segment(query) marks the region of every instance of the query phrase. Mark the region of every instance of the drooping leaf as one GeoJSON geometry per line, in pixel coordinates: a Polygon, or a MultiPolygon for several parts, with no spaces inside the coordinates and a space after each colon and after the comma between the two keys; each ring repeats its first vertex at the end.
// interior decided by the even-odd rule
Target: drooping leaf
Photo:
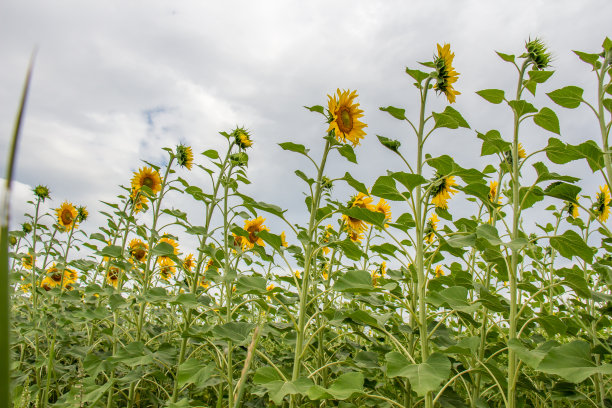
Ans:
{"type": "Polygon", "coordinates": [[[345,144],[338,148],[338,152],[349,161],[356,164],[357,162],[356,156],[353,147],[347,144],[345,144]]]}
{"type": "Polygon", "coordinates": [[[353,178],[349,172],[346,172],[343,178],[342,179],[346,181],[349,185],[359,192],[368,195],[368,191],[364,184],[353,178]]]}
{"type": "Polygon", "coordinates": [[[533,116],[534,123],[544,129],[557,134],[560,134],[560,130],[559,121],[557,116],[554,111],[544,106],[537,114],[533,116]]]}
{"type": "Polygon", "coordinates": [[[291,151],[299,153],[305,155],[307,155],[309,151],[304,145],[291,142],[284,142],[277,144],[284,150],[291,151]]]}
{"type": "Polygon", "coordinates": [[[402,109],[391,106],[387,106],[389,107],[381,107],[379,108],[380,110],[388,113],[395,118],[400,120],[404,120],[406,119],[405,114],[405,109],[402,109]]]}
{"type": "Polygon", "coordinates": [[[550,238],[550,245],[554,248],[564,257],[570,259],[574,256],[577,256],[586,262],[590,264],[594,255],[594,251],[591,247],[587,245],[579,234],[572,230],[567,230],[562,235],[558,235],[550,238]]]}
{"type": "Polygon", "coordinates": [[[440,128],[444,127],[454,129],[456,129],[460,127],[469,128],[469,125],[457,110],[449,106],[447,106],[443,112],[439,113],[432,112],[435,123],[435,128],[440,128]]]}
{"type": "Polygon", "coordinates": [[[446,380],[450,374],[451,365],[449,359],[445,356],[439,353],[433,353],[425,362],[418,364],[413,364],[409,361],[401,354],[397,352],[391,352],[386,354],[387,368],[387,376],[391,378],[396,377],[407,377],[412,387],[419,396],[423,396],[429,392],[438,390],[442,382],[446,380]]]}
{"type": "Polygon", "coordinates": [[[338,400],[345,400],[353,396],[363,393],[364,374],[360,372],[349,372],[341,375],[334,381],[330,387],[326,389],[320,386],[316,385],[312,387],[308,390],[308,397],[313,400],[326,399],[326,398],[338,400]]]}

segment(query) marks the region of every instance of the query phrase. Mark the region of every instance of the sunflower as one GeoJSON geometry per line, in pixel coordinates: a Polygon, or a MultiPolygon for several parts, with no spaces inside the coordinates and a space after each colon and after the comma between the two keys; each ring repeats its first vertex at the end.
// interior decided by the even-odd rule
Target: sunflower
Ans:
{"type": "Polygon", "coordinates": [[[297,279],[301,279],[301,274],[299,270],[295,270],[294,274],[297,279]]]}
{"type": "Polygon", "coordinates": [[[442,48],[441,44],[437,44],[438,55],[434,60],[435,67],[437,74],[437,81],[433,88],[445,94],[449,103],[454,103],[456,99],[455,96],[461,94],[453,88],[453,84],[457,81],[459,74],[454,69],[452,65],[454,54],[450,52],[450,44],[445,44],[442,48]]]}
{"type": "Polygon", "coordinates": [[[372,284],[374,287],[378,286],[378,281],[381,276],[377,268],[377,270],[372,271],[371,276],[372,280],[372,284]]]}
{"type": "Polygon", "coordinates": [[[444,271],[443,270],[441,265],[437,265],[434,272],[436,277],[437,278],[445,275],[444,271]]]}
{"type": "Polygon", "coordinates": [[[113,287],[117,288],[119,279],[119,268],[115,267],[110,267],[106,275],[106,280],[108,284],[113,286],[113,287]]]}
{"type": "Polygon", "coordinates": [[[490,187],[488,195],[488,198],[491,203],[501,204],[501,199],[498,195],[498,182],[496,181],[491,181],[490,183],[490,187]],[[497,197],[497,202],[496,200],[497,197]]]}
{"type": "Polygon", "coordinates": [[[44,202],[46,199],[50,197],[50,192],[48,187],[43,185],[38,185],[32,190],[35,195],[42,201],[44,202]]]}
{"type": "MultiPolygon", "coordinates": [[[[173,247],[173,251],[174,255],[178,255],[178,243],[172,239],[168,237],[161,237],[158,243],[164,242],[169,244],[173,247]]],[[[170,258],[166,256],[159,256],[157,262],[158,260],[158,264],[162,265],[162,264],[167,261],[171,259],[170,258]]]]}
{"type": "Polygon", "coordinates": [[[266,288],[267,291],[272,291],[275,287],[274,283],[270,283],[266,288]]]}
{"type": "Polygon", "coordinates": [[[180,166],[185,167],[189,170],[191,170],[193,165],[193,153],[191,147],[179,144],[176,149],[176,155],[177,161],[180,166]]]}
{"type": "Polygon", "coordinates": [[[432,203],[438,208],[447,209],[448,207],[447,201],[451,198],[451,194],[457,193],[457,191],[451,187],[456,185],[456,183],[453,176],[442,177],[441,175],[437,174],[437,179],[434,183],[431,193],[432,197],[432,203]]]}
{"type": "MultiPolygon", "coordinates": [[[[518,154],[519,160],[521,159],[525,159],[526,157],[526,152],[521,142],[518,145],[518,154]]],[[[513,162],[512,157],[512,149],[505,151],[505,161],[511,166],[513,162]]]]}
{"type": "Polygon", "coordinates": [[[348,233],[348,235],[351,241],[360,243],[364,236],[363,232],[353,229],[351,229],[347,231],[348,233]]]}
{"type": "MultiPolygon", "coordinates": [[[[374,211],[384,214],[385,218],[385,222],[386,222],[390,221],[392,216],[391,211],[390,205],[385,200],[381,198],[374,208],[374,211]]],[[[385,227],[386,229],[389,225],[385,223],[385,227]]]]}
{"type": "Polygon", "coordinates": [[[332,96],[328,95],[329,100],[328,104],[328,108],[331,119],[330,125],[327,131],[329,132],[333,131],[336,138],[339,142],[345,143],[350,142],[354,147],[360,144],[360,139],[364,138],[366,133],[362,129],[368,125],[358,120],[363,116],[363,112],[359,107],[359,103],[354,103],[354,99],[358,96],[355,91],[346,90],[342,92],[337,88],[337,95],[332,96]]]}
{"type": "Polygon", "coordinates": [[[27,269],[32,269],[34,262],[33,255],[29,253],[24,256],[21,259],[22,266],[27,269]]]}
{"type": "Polygon", "coordinates": [[[284,231],[283,231],[280,236],[281,240],[281,247],[287,248],[289,246],[287,242],[286,241],[286,235],[284,231]]]}
{"type": "Polygon", "coordinates": [[[434,212],[430,218],[427,223],[427,227],[425,229],[425,241],[431,244],[434,241],[435,237],[435,232],[437,229],[437,222],[439,221],[438,217],[434,212]]]}
{"type": "Polygon", "coordinates": [[[73,224],[76,229],[76,225],[78,213],[77,209],[69,202],[65,201],[59,208],[55,210],[57,216],[58,224],[66,231],[70,230],[73,226],[73,224]]]}
{"type": "Polygon", "coordinates": [[[194,255],[190,253],[190,254],[187,255],[183,261],[183,268],[191,272],[193,268],[195,265],[194,255]]]}
{"type": "Polygon", "coordinates": [[[144,207],[148,200],[147,199],[141,192],[140,190],[133,188],[132,188],[129,199],[129,202],[132,206],[134,213],[137,213],[141,211],[144,207]]]}
{"type": "Polygon", "coordinates": [[[160,269],[160,274],[162,278],[163,279],[167,281],[176,273],[176,266],[174,262],[174,261],[167,257],[161,257],[159,258],[163,258],[160,263],[159,261],[160,269]]]}
{"type": "Polygon", "coordinates": [[[207,263],[205,267],[205,271],[207,271],[212,268],[215,270],[217,269],[214,262],[212,258],[210,258],[207,263]]]}
{"type": "Polygon", "coordinates": [[[574,202],[567,202],[566,205],[565,210],[567,211],[568,215],[574,219],[578,218],[579,216],[578,205],[577,203],[578,197],[576,197],[576,203],[574,202]]]}
{"type": "Polygon", "coordinates": [[[594,212],[598,219],[603,222],[606,222],[609,216],[610,212],[610,205],[611,197],[609,189],[607,185],[602,185],[604,186],[600,186],[600,192],[596,196],[596,200],[594,204],[594,212]]]}
{"type": "Polygon", "coordinates": [[[262,246],[266,245],[263,240],[256,235],[262,231],[269,231],[269,229],[262,223],[266,220],[261,216],[251,220],[245,220],[244,230],[247,231],[249,235],[248,238],[244,237],[239,237],[243,239],[241,239],[241,247],[250,249],[253,248],[255,244],[262,246]]]}
{"type": "Polygon", "coordinates": [[[253,145],[253,142],[248,131],[243,128],[237,128],[232,133],[234,137],[235,142],[239,147],[241,149],[245,150],[253,145]]]}
{"type": "Polygon", "coordinates": [[[148,248],[148,244],[139,239],[132,239],[128,246],[128,251],[131,257],[136,260],[140,262],[144,261],[147,255],[148,248]]]}
{"type": "Polygon", "coordinates": [[[137,191],[141,190],[144,185],[153,191],[152,192],[154,195],[161,191],[161,178],[158,172],[151,167],[142,167],[138,172],[134,172],[134,175],[132,179],[132,188],[137,191]]]}
{"type": "Polygon", "coordinates": [[[47,270],[47,274],[40,284],[47,291],[55,287],[60,286],[69,290],[73,290],[71,284],[75,283],[78,277],[77,273],[73,270],[67,268],[60,272],[55,263],[47,270]]]}
{"type": "Polygon", "coordinates": [[[536,38],[535,40],[528,41],[525,46],[527,51],[528,52],[522,56],[527,57],[529,61],[533,63],[535,69],[541,70],[549,66],[551,59],[551,55],[544,44],[540,39],[536,38]]]}
{"type": "Polygon", "coordinates": [[[79,223],[83,222],[88,218],[89,214],[85,206],[79,206],[77,209],[78,214],[77,219],[77,220],[79,223]]]}
{"type": "Polygon", "coordinates": [[[200,286],[205,289],[208,289],[210,286],[210,282],[206,280],[204,276],[201,276],[199,282],[199,286],[200,286]]]}

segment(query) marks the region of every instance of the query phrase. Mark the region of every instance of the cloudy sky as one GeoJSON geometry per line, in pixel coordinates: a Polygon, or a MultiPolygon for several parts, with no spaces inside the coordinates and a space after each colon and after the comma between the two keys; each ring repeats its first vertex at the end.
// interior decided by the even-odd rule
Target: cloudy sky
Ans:
{"type": "MultiPolygon", "coordinates": [[[[359,167],[335,156],[329,166],[330,176],[339,176],[348,171],[368,186],[388,169],[402,169],[396,158],[376,141],[377,134],[401,140],[409,158],[414,145],[410,128],[377,108],[390,105],[405,108],[411,119],[417,116],[417,93],[404,69],[432,59],[437,43],[451,43],[456,69],[461,75],[455,87],[461,94],[453,106],[463,114],[473,129],[437,132],[425,149],[434,155],[451,154],[462,166],[484,167],[475,133],[497,128],[508,140],[512,117],[506,106],[489,104],[474,93],[485,88],[513,89],[517,77],[513,67],[501,60],[493,50],[520,55],[528,38],[542,37],[554,56],[555,75],[539,90],[534,105],[551,107],[559,114],[563,139],[574,144],[599,135],[594,116],[584,108],[571,111],[555,106],[543,93],[571,84],[582,86],[588,99],[595,88],[594,74],[570,50],[600,52],[603,39],[610,35],[612,4],[609,0],[503,1],[201,1],[82,1],[4,0],[0,5],[0,166],[4,171],[7,147],[30,54],[36,45],[38,50],[17,162],[13,219],[20,220],[33,185],[46,184],[52,191],[51,207],[57,207],[65,200],[90,208],[92,225],[103,224],[100,200],[111,201],[145,160],[162,165],[167,158],[161,147],[173,147],[180,142],[192,146],[196,154],[210,148],[222,148],[224,141],[217,133],[242,125],[251,131],[255,144],[250,153],[249,175],[253,183],[244,190],[258,200],[270,202],[289,209],[296,221],[304,215],[302,187],[292,171],[310,168],[298,155],[282,151],[276,144],[287,140],[308,145],[318,157],[326,127],[320,115],[304,110],[303,105],[327,104],[327,96],[338,88],[358,90],[368,138],[357,149],[359,167]]],[[[528,152],[542,147],[553,134],[528,124],[521,137],[528,152]]],[[[600,180],[579,163],[564,170],[582,176],[584,192],[594,191],[600,180]]],[[[440,112],[447,105],[444,97],[432,97],[430,108],[440,112]]],[[[202,171],[188,175],[179,174],[197,184],[206,182],[202,171]]],[[[178,208],[192,205],[183,201],[167,203],[178,208]]],[[[337,188],[338,199],[344,200],[342,187],[337,188]]],[[[196,155],[199,162],[206,163],[205,157],[196,155]]]]}

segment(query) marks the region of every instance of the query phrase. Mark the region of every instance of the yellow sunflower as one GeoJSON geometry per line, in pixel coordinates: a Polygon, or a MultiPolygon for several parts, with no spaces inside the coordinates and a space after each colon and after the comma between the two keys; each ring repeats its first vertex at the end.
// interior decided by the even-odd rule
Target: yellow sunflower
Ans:
{"type": "Polygon", "coordinates": [[[390,221],[392,216],[391,211],[390,205],[383,199],[381,198],[374,208],[374,211],[379,212],[385,215],[385,228],[387,228],[389,224],[386,224],[386,222],[390,221]]]}
{"type": "Polygon", "coordinates": [[[437,278],[445,275],[444,270],[443,270],[441,265],[437,265],[434,272],[436,277],[437,278]]]}
{"type": "Polygon", "coordinates": [[[118,284],[119,276],[119,268],[115,267],[110,267],[106,275],[106,280],[108,284],[113,286],[113,287],[117,288],[118,284]]]}
{"type": "Polygon", "coordinates": [[[284,231],[283,231],[280,236],[281,240],[281,246],[285,248],[287,248],[289,246],[287,242],[286,241],[286,235],[284,231]]]}
{"type": "Polygon", "coordinates": [[[594,212],[600,221],[606,222],[609,216],[610,212],[610,205],[611,197],[609,189],[607,185],[602,185],[604,186],[600,186],[600,192],[596,196],[596,200],[594,204],[594,212]]]}
{"type": "Polygon", "coordinates": [[[41,286],[47,291],[55,287],[60,286],[69,290],[72,290],[72,284],[76,282],[78,275],[75,271],[67,268],[62,272],[57,267],[55,263],[47,270],[47,274],[41,282],[41,286]]]}
{"type": "Polygon", "coordinates": [[[241,149],[245,150],[253,145],[253,142],[248,131],[242,128],[237,128],[233,133],[235,141],[235,142],[239,147],[241,149]]]}
{"type": "Polygon", "coordinates": [[[193,165],[193,153],[191,147],[180,144],[176,149],[176,155],[177,161],[180,166],[185,167],[189,170],[191,170],[193,165]]]}
{"type": "Polygon", "coordinates": [[[297,279],[301,279],[301,274],[299,270],[295,270],[294,274],[297,279]]]}
{"type": "Polygon", "coordinates": [[[183,261],[183,268],[191,272],[194,266],[195,266],[195,262],[194,255],[190,253],[190,254],[187,255],[183,261]]]}
{"type": "Polygon", "coordinates": [[[428,221],[427,226],[425,229],[425,242],[432,244],[435,238],[435,232],[437,229],[437,224],[439,220],[437,215],[434,212],[428,221]]]}
{"type": "Polygon", "coordinates": [[[450,52],[450,44],[445,44],[442,48],[441,44],[437,44],[438,56],[433,60],[436,67],[437,75],[437,81],[433,88],[445,94],[449,103],[454,103],[456,99],[455,96],[461,94],[453,88],[453,84],[457,81],[459,74],[454,69],[452,65],[454,54],[450,52]]]}
{"type": "Polygon", "coordinates": [[[143,263],[147,255],[148,248],[148,244],[139,239],[132,239],[128,246],[128,251],[131,257],[136,260],[143,263]]]}
{"type": "Polygon", "coordinates": [[[159,261],[160,269],[160,274],[162,278],[163,279],[167,281],[173,276],[175,275],[176,271],[176,266],[174,262],[174,261],[167,257],[161,257],[159,258],[163,258],[160,263],[159,261]]]}
{"type": "MultiPolygon", "coordinates": [[[[569,216],[573,218],[574,219],[578,218],[579,216],[578,204],[577,204],[573,202],[567,202],[566,206],[565,208],[569,216]]],[[[576,200],[577,202],[577,197],[576,200]]]]}
{"type": "Polygon", "coordinates": [[[377,270],[372,271],[371,275],[372,279],[372,284],[374,287],[378,286],[378,281],[381,276],[377,268],[377,270]]]}
{"type": "Polygon", "coordinates": [[[337,88],[337,95],[332,96],[328,95],[329,100],[328,105],[328,109],[331,116],[331,120],[328,132],[334,131],[334,135],[339,142],[345,143],[350,142],[354,147],[360,144],[360,139],[364,138],[366,133],[362,129],[368,125],[358,120],[363,116],[363,112],[359,107],[359,103],[354,103],[354,99],[358,96],[355,91],[346,90],[342,92],[337,88]]]}
{"type": "Polygon", "coordinates": [[[29,253],[24,256],[21,259],[22,266],[27,269],[32,269],[34,261],[33,256],[33,255],[29,253]]]}
{"type": "Polygon", "coordinates": [[[142,194],[140,190],[133,188],[132,188],[129,199],[129,203],[132,205],[134,213],[137,213],[141,211],[144,207],[144,206],[148,201],[146,197],[142,194]]]}
{"type": "Polygon", "coordinates": [[[435,183],[432,189],[431,193],[432,197],[433,195],[432,202],[437,208],[447,209],[448,207],[447,201],[451,198],[451,194],[457,193],[457,190],[453,189],[452,186],[455,186],[454,176],[441,177],[439,174],[435,183]]]}
{"type": "Polygon", "coordinates": [[[262,246],[266,246],[264,242],[261,238],[257,237],[257,233],[263,231],[269,231],[269,229],[262,223],[266,220],[261,216],[251,220],[245,220],[244,230],[248,232],[249,235],[248,238],[242,236],[241,243],[242,247],[250,249],[254,247],[255,244],[262,246]]]}
{"type": "Polygon", "coordinates": [[[142,187],[145,186],[151,189],[154,195],[161,191],[161,177],[157,171],[150,167],[142,167],[138,172],[134,172],[134,175],[132,179],[132,188],[137,191],[141,190],[142,187]]]}
{"type": "Polygon", "coordinates": [[[274,283],[270,283],[266,288],[267,291],[270,291],[274,289],[275,287],[274,283]]]}
{"type": "Polygon", "coordinates": [[[58,224],[66,231],[70,230],[74,223],[74,228],[76,228],[76,224],[78,213],[77,209],[69,202],[65,201],[59,208],[55,210],[57,216],[58,224]]]}
{"type": "Polygon", "coordinates": [[[501,204],[501,199],[498,195],[498,182],[496,181],[491,181],[490,184],[490,189],[488,194],[488,198],[490,202],[494,203],[501,204]],[[497,196],[497,203],[495,200],[497,196]]]}

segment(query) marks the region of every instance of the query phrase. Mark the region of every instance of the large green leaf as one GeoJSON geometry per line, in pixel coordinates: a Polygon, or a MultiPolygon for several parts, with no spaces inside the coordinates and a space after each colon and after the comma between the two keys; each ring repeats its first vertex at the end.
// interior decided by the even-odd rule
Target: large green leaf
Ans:
{"type": "Polygon", "coordinates": [[[534,123],[539,126],[553,133],[560,134],[560,130],[559,121],[557,116],[554,111],[546,107],[544,107],[533,117],[534,123]]]}
{"type": "Polygon", "coordinates": [[[305,155],[307,155],[309,151],[304,145],[291,142],[286,142],[282,143],[279,143],[279,146],[284,150],[296,152],[305,155]]]}
{"type": "Polygon", "coordinates": [[[582,101],[583,89],[575,86],[566,86],[566,87],[553,91],[547,94],[555,103],[563,107],[572,109],[578,107],[582,101]]]}
{"type": "Polygon", "coordinates": [[[196,384],[196,385],[204,383],[214,372],[216,368],[214,363],[210,363],[206,365],[201,361],[194,358],[190,358],[184,362],[179,366],[177,379],[179,387],[191,384],[196,384]]]}
{"type": "Polygon", "coordinates": [[[516,113],[518,117],[521,117],[526,114],[531,113],[538,112],[536,108],[530,103],[524,100],[512,100],[514,101],[509,101],[508,103],[516,113]]]}
{"type": "Polygon", "coordinates": [[[579,234],[572,230],[567,230],[562,235],[558,235],[550,238],[550,245],[554,248],[564,257],[570,259],[574,256],[578,256],[587,263],[592,263],[592,259],[594,254],[594,249],[587,245],[579,234]]]}
{"type": "Polygon", "coordinates": [[[405,109],[402,109],[391,106],[387,106],[389,107],[380,107],[379,109],[382,111],[388,112],[390,115],[397,119],[401,120],[405,120],[406,118],[405,113],[405,109]]]}
{"type": "Polygon", "coordinates": [[[364,184],[353,178],[349,172],[346,172],[342,180],[344,180],[352,187],[359,192],[360,192],[367,195],[368,191],[364,184]]]}
{"type": "Polygon", "coordinates": [[[495,89],[484,89],[486,90],[477,91],[476,93],[480,96],[484,98],[486,100],[494,104],[498,104],[504,101],[505,97],[505,94],[503,90],[495,89]]]}
{"type": "Polygon", "coordinates": [[[372,187],[371,194],[378,197],[393,201],[406,201],[405,197],[397,190],[394,177],[389,176],[380,176],[376,181],[372,187]]]}
{"type": "Polygon", "coordinates": [[[458,111],[448,105],[443,112],[439,113],[432,112],[435,123],[435,128],[439,128],[444,127],[454,129],[456,129],[460,127],[469,128],[469,124],[465,120],[458,111]]]}
{"type": "Polygon", "coordinates": [[[539,365],[537,369],[545,373],[558,375],[566,380],[574,383],[578,383],[583,381],[592,375],[597,373],[606,374],[612,374],[612,364],[607,364],[600,366],[596,366],[591,357],[590,346],[587,342],[578,340],[565,344],[551,348],[539,365]]]}
{"type": "Polygon", "coordinates": [[[479,307],[479,303],[470,304],[467,299],[468,295],[468,289],[461,286],[453,286],[437,292],[431,291],[426,298],[427,302],[437,307],[441,307],[442,305],[446,305],[452,309],[466,313],[474,313],[479,307]]]}
{"type": "Polygon", "coordinates": [[[511,149],[511,143],[504,140],[502,138],[499,131],[495,130],[491,130],[484,134],[478,132],[477,137],[483,140],[483,144],[481,150],[481,156],[491,155],[498,153],[503,154],[511,149]]]}
{"type": "Polygon", "coordinates": [[[220,339],[237,343],[237,344],[244,343],[249,339],[249,335],[254,326],[252,323],[242,322],[230,322],[225,324],[216,326],[211,330],[214,336],[220,339]]]}
{"type": "Polygon", "coordinates": [[[393,178],[399,182],[409,190],[407,191],[412,191],[416,187],[423,184],[427,183],[427,180],[423,176],[416,174],[411,174],[403,172],[395,172],[390,174],[393,178]]]}
{"type": "Polygon", "coordinates": [[[301,395],[306,395],[308,392],[314,385],[312,379],[301,377],[294,381],[285,382],[281,380],[264,383],[262,384],[267,390],[270,398],[276,405],[281,405],[285,396],[298,394],[301,395]]]}
{"type": "Polygon", "coordinates": [[[339,278],[334,284],[333,289],[339,292],[347,292],[356,293],[373,291],[372,278],[369,272],[362,270],[350,270],[339,278]]]}
{"type": "Polygon", "coordinates": [[[553,197],[572,202],[576,202],[578,194],[581,190],[581,188],[575,185],[562,182],[555,182],[548,186],[544,191],[545,195],[553,197]]]}
{"type": "Polygon", "coordinates": [[[357,207],[353,207],[342,210],[342,213],[352,218],[364,221],[382,228],[384,225],[385,218],[385,214],[376,211],[372,211],[368,209],[357,207]]]}
{"type": "Polygon", "coordinates": [[[338,148],[338,152],[349,161],[356,164],[357,162],[356,156],[353,147],[347,144],[345,144],[338,148]]]}
{"type": "Polygon", "coordinates": [[[350,373],[345,373],[339,376],[330,387],[326,389],[317,385],[311,387],[308,391],[308,397],[313,400],[326,399],[345,400],[357,394],[363,393],[364,374],[360,372],[348,372],[350,373]]]}
{"type": "Polygon", "coordinates": [[[413,364],[409,361],[401,354],[397,352],[391,352],[386,354],[387,368],[387,376],[391,378],[396,377],[407,377],[412,387],[420,397],[431,391],[435,391],[440,388],[440,384],[447,379],[450,374],[451,364],[447,357],[441,354],[437,353],[432,354],[424,363],[418,364],[413,364]]]}

